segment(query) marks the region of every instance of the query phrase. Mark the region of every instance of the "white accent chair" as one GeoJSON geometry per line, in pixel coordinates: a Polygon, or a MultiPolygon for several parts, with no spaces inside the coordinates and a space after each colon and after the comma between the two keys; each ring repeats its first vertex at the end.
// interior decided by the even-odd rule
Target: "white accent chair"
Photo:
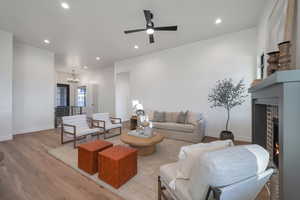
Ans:
{"type": "Polygon", "coordinates": [[[120,135],[122,132],[122,122],[121,118],[112,118],[109,113],[96,113],[92,115],[92,126],[98,128],[102,129],[104,132],[104,139],[106,139],[120,135]],[[119,129],[119,134],[115,134],[109,137],[106,137],[106,133],[107,134],[114,129],[119,129]]]}
{"type": "Polygon", "coordinates": [[[255,199],[271,176],[274,172],[274,169],[267,169],[269,161],[269,153],[261,147],[257,145],[243,145],[241,146],[229,147],[219,150],[207,152],[203,153],[196,159],[188,179],[176,179],[178,163],[173,163],[161,166],[160,171],[160,175],[158,178],[158,199],[161,200],[162,198],[166,199],[166,191],[174,200],[255,200],[255,199]],[[170,183],[175,183],[175,186],[170,183]]]}
{"type": "Polygon", "coordinates": [[[85,139],[87,135],[97,135],[98,140],[99,139],[99,135],[102,134],[102,133],[100,128],[90,128],[88,121],[88,119],[86,115],[76,115],[72,116],[68,116],[62,117],[61,136],[61,144],[65,144],[68,143],[73,142],[74,146],[75,149],[77,147],[76,144],[77,140],[85,139]],[[64,140],[64,133],[65,135],[73,137],[72,139],[65,141],[64,140]]]}

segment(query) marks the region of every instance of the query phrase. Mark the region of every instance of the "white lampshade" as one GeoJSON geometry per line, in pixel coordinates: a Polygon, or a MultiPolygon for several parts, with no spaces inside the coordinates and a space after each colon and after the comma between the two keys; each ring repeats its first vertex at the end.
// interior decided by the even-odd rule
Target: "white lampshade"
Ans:
{"type": "Polygon", "coordinates": [[[139,103],[140,104],[138,104],[134,107],[136,107],[136,110],[143,110],[143,105],[139,103]]]}
{"type": "Polygon", "coordinates": [[[132,107],[135,107],[138,103],[139,105],[139,100],[132,100],[132,107]]]}

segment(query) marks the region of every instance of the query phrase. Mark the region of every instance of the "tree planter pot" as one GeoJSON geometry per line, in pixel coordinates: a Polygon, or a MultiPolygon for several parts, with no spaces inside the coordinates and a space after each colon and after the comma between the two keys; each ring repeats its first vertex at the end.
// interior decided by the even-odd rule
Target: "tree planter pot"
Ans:
{"type": "Polygon", "coordinates": [[[220,139],[223,140],[232,139],[230,140],[234,141],[234,134],[230,131],[223,130],[220,134],[220,139]]]}

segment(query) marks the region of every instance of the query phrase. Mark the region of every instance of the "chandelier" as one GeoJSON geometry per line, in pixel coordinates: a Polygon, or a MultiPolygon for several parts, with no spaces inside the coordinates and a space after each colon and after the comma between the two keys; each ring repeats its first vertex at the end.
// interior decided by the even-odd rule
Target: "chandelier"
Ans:
{"type": "Polygon", "coordinates": [[[80,79],[76,77],[75,70],[72,70],[72,77],[68,78],[67,77],[67,82],[72,83],[79,83],[80,81],[80,79]]]}

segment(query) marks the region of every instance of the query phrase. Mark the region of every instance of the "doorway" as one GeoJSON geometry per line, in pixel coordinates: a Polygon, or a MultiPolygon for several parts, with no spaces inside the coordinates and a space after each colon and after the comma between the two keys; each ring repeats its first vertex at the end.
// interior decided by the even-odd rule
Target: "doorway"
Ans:
{"type": "Polygon", "coordinates": [[[56,93],[56,107],[69,107],[70,103],[70,86],[66,84],[57,84],[56,93]]]}

